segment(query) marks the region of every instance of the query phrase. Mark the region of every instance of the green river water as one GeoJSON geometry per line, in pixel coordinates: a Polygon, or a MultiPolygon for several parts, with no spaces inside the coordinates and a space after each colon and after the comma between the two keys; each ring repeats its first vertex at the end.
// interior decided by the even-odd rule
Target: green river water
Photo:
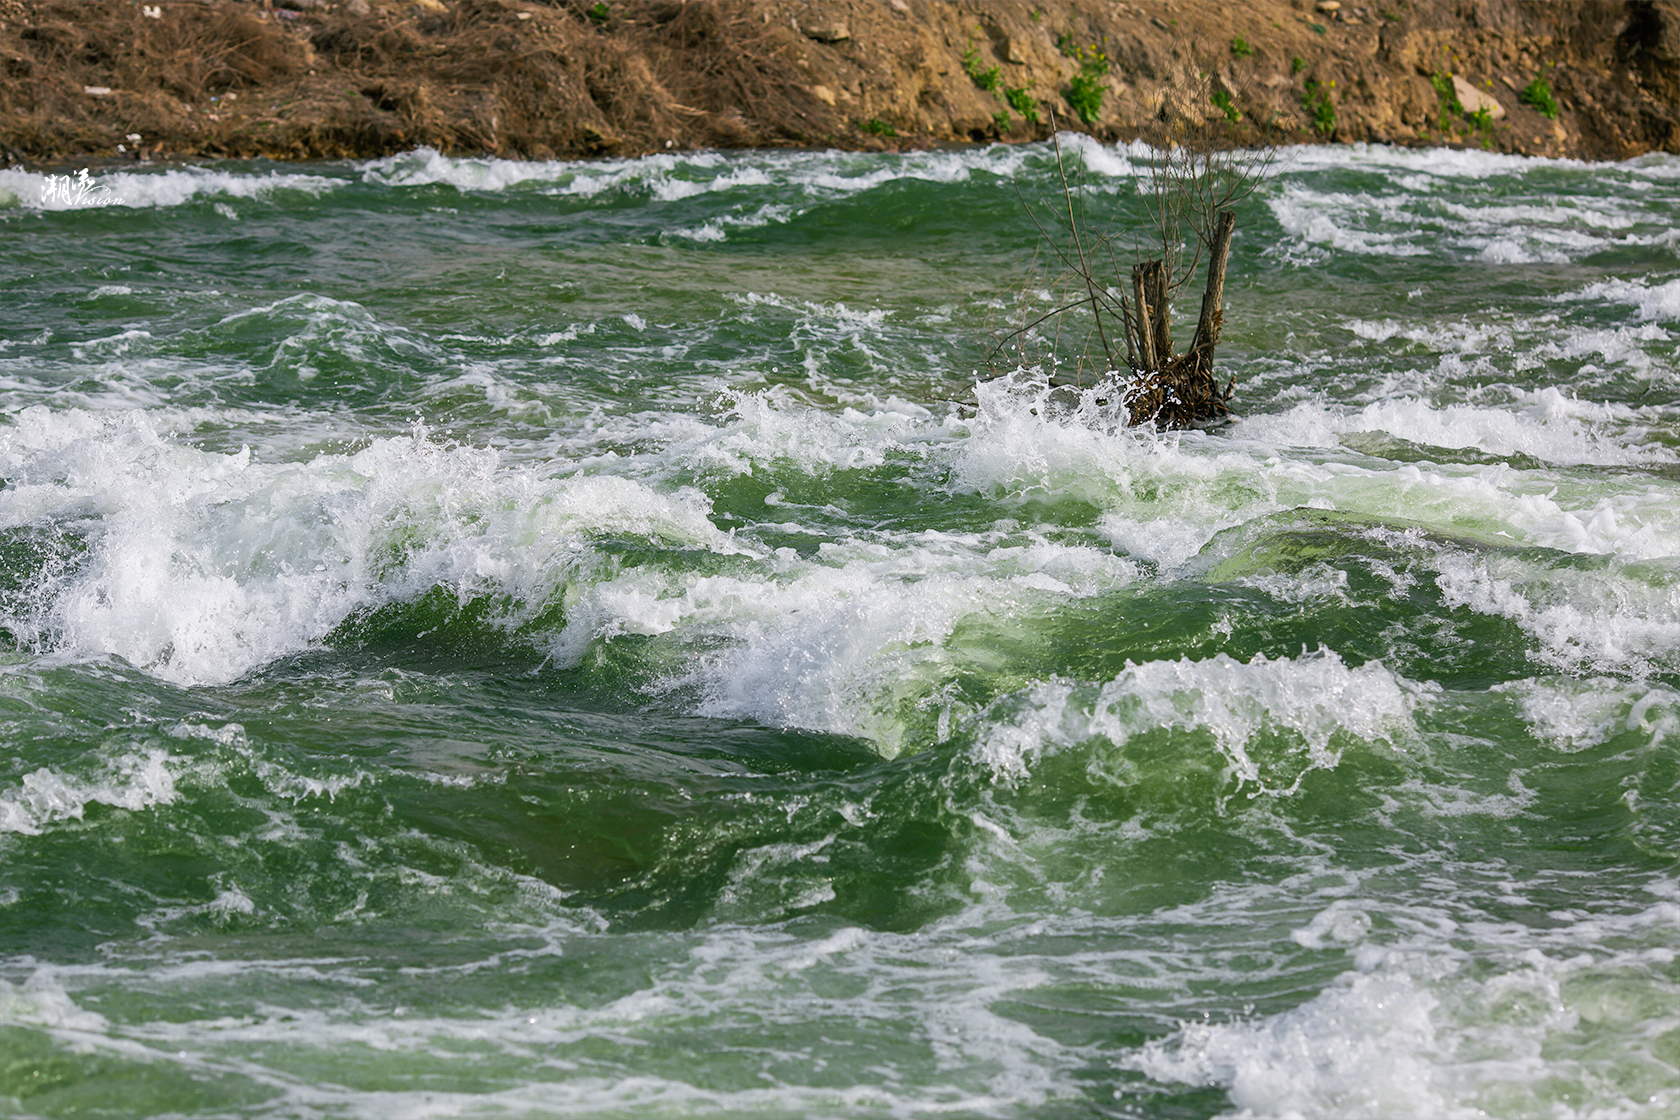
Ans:
{"type": "MultiPolygon", "coordinates": [[[[1220,368],[1235,375],[1236,422],[1206,433],[1125,429],[1103,391],[1054,401],[1034,370],[980,381],[987,332],[1014,309],[1038,236],[1015,195],[1054,183],[1054,155],[1044,145],[907,154],[685,153],[624,162],[524,164],[417,153],[365,163],[105,169],[87,185],[0,170],[0,1117],[1663,1117],[1680,1105],[1680,158],[1602,165],[1354,147],[1290,149],[1239,215],[1220,368]]],[[[1098,209],[1137,219],[1136,151],[1067,139],[1098,209]]]]}

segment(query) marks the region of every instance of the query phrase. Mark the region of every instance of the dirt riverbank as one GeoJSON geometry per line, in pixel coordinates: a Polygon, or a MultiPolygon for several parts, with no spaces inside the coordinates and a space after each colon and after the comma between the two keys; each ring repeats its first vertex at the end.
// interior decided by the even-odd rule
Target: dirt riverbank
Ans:
{"type": "Polygon", "coordinates": [[[1680,0],[1485,0],[1478,2],[1251,0],[1247,3],[957,0],[276,0],[273,8],[244,0],[0,0],[0,160],[53,166],[91,160],[261,156],[284,159],[370,157],[427,145],[451,153],[540,159],[632,155],[674,148],[804,146],[874,149],[1044,137],[1051,121],[1116,140],[1174,125],[1212,128],[1231,139],[1467,146],[1538,155],[1620,159],[1656,150],[1680,152],[1680,0]]]}

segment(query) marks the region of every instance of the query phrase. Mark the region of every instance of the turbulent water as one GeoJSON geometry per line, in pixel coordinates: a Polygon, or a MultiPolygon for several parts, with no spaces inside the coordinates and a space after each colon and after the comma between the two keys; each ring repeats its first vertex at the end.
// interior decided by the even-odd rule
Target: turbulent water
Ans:
{"type": "MultiPolygon", "coordinates": [[[[1035,371],[985,376],[987,334],[1016,313],[1039,235],[1017,201],[1056,178],[1042,146],[907,154],[688,154],[589,164],[452,160],[427,151],[366,163],[106,170],[84,184],[0,171],[0,1115],[26,1117],[974,1116],[979,1117],[1659,1117],[1680,1105],[1680,159],[1602,165],[1354,147],[1291,150],[1240,214],[1221,355],[1240,418],[1217,431],[1165,434],[1119,426],[1109,391],[1053,399],[1035,371]]],[[[1100,212],[1140,217],[1133,151],[1068,140],[1100,212]]]]}

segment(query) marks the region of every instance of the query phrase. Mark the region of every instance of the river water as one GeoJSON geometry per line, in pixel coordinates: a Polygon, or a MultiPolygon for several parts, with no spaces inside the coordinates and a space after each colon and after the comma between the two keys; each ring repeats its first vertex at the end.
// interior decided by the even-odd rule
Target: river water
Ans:
{"type": "MultiPolygon", "coordinates": [[[[1109,395],[1051,398],[1032,371],[983,380],[986,336],[1026,298],[1037,234],[1015,195],[1053,185],[1053,154],[1034,146],[906,154],[687,153],[620,162],[523,164],[416,153],[365,163],[104,170],[84,185],[0,171],[0,1115],[23,1117],[1368,1117],[1667,1116],[1680,1103],[1680,159],[1605,165],[1357,147],[1290,149],[1239,215],[1221,359],[1240,418],[1217,431],[1164,434],[1118,426],[1109,395]]],[[[1097,212],[1138,219],[1134,151],[1067,139],[1097,212]]]]}

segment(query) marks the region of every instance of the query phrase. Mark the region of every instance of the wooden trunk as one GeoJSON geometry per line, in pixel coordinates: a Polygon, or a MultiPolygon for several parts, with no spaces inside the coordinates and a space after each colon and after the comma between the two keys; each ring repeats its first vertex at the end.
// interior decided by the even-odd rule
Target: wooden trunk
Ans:
{"type": "Polygon", "coordinates": [[[1125,395],[1129,424],[1152,422],[1162,428],[1183,428],[1205,425],[1228,413],[1228,392],[1222,392],[1213,374],[1214,356],[1223,322],[1221,302],[1236,216],[1224,210],[1217,217],[1209,251],[1207,279],[1196,329],[1190,347],[1183,354],[1173,355],[1166,267],[1161,260],[1146,261],[1133,268],[1132,280],[1135,314],[1129,316],[1127,345],[1134,371],[1125,395]]]}

